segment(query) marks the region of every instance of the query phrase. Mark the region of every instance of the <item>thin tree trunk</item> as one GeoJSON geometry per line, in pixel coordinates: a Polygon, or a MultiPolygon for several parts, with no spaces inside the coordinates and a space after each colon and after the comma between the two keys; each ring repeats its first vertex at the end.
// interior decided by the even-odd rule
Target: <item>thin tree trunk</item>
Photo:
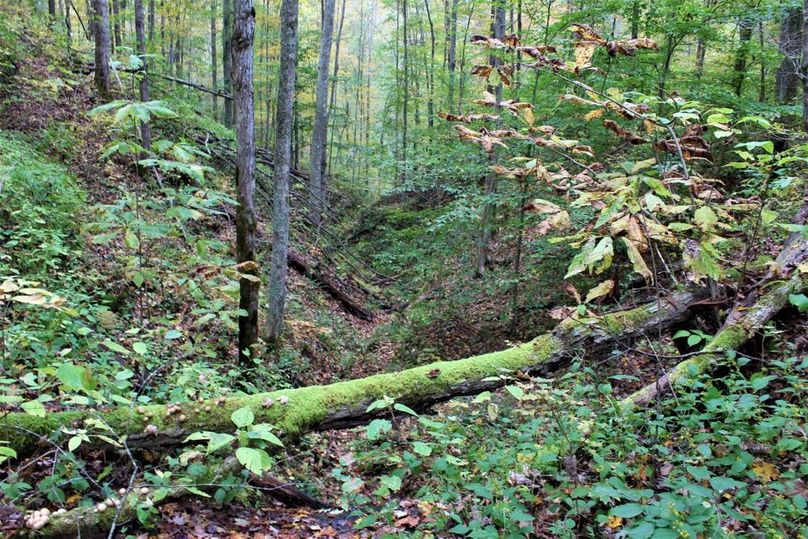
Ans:
{"type": "Polygon", "coordinates": [[[155,34],[155,21],[156,13],[155,0],[149,0],[148,28],[148,35],[149,43],[153,45],[155,34]]]}
{"type": "Polygon", "coordinates": [[[107,0],[93,0],[94,7],[93,20],[93,24],[95,40],[95,82],[96,88],[102,100],[107,102],[111,97],[110,70],[110,53],[111,44],[110,39],[109,16],[109,6],[107,0]]]}
{"type": "Polygon", "coordinates": [[[57,16],[57,5],[56,0],[48,0],[48,12],[51,19],[55,20],[57,16]]]}
{"type": "Polygon", "coordinates": [[[765,45],[764,30],[762,21],[759,21],[757,27],[759,40],[760,52],[759,87],[758,98],[759,102],[764,103],[766,100],[766,76],[767,72],[766,65],[766,61],[763,55],[765,45]]]}
{"type": "Polygon", "coordinates": [[[114,21],[113,24],[113,35],[114,39],[112,49],[112,54],[115,54],[115,49],[121,46],[120,6],[119,0],[112,0],[112,9],[114,21]]]}
{"type": "Polygon", "coordinates": [[[409,86],[409,49],[408,42],[409,38],[408,33],[408,7],[407,0],[402,0],[402,18],[403,40],[403,105],[402,128],[402,158],[400,176],[402,182],[406,182],[407,174],[408,130],[409,86]]]}
{"type": "MultiPolygon", "coordinates": [[[[231,57],[231,42],[233,30],[233,0],[222,0],[223,12],[222,41],[222,68],[223,88],[225,92],[233,94],[231,78],[232,74],[231,57]]],[[[227,127],[233,127],[233,103],[228,100],[224,100],[224,125],[227,127]]]]}
{"type": "Polygon", "coordinates": [[[705,42],[703,38],[699,38],[697,42],[695,72],[697,80],[701,78],[703,74],[706,54],[706,46],[705,42]]]}
{"type": "Polygon", "coordinates": [[[322,27],[320,50],[317,67],[317,77],[315,91],[315,115],[312,133],[310,154],[309,207],[310,213],[309,217],[314,225],[319,227],[322,219],[323,206],[325,199],[325,179],[326,151],[328,120],[328,82],[330,55],[333,35],[335,0],[323,0],[322,27]]]}
{"type": "MultiPolygon", "coordinates": [[[[498,176],[489,170],[485,179],[483,208],[481,215],[481,227],[478,245],[478,252],[476,274],[481,277],[485,272],[488,261],[490,245],[493,233],[493,225],[495,210],[495,204],[491,199],[496,195],[498,176]]],[[[493,37],[502,40],[504,36],[505,22],[505,12],[503,7],[498,4],[493,7],[493,37]]],[[[495,92],[497,107],[502,100],[502,81],[497,84],[495,92]]],[[[490,64],[495,68],[501,65],[502,61],[497,55],[491,54],[490,64]]],[[[493,162],[493,149],[489,157],[493,162]]]]}
{"type": "Polygon", "coordinates": [[[287,261],[289,241],[289,208],[288,203],[290,175],[292,126],[297,57],[298,0],[283,0],[280,14],[281,36],[279,83],[276,113],[275,168],[275,184],[273,201],[272,240],[272,252],[269,285],[269,310],[267,320],[267,341],[272,344],[277,343],[283,329],[285,304],[287,288],[287,261]]]}
{"type": "Polygon", "coordinates": [[[784,56],[776,73],[775,84],[775,94],[777,102],[782,103],[790,102],[797,96],[799,83],[801,39],[802,25],[802,14],[799,8],[794,8],[787,11],[780,27],[779,44],[779,51],[784,56]]]}
{"type": "Polygon", "coordinates": [[[633,0],[632,4],[631,19],[631,39],[637,39],[639,36],[639,28],[641,12],[640,0],[633,0]]]}
{"type": "Polygon", "coordinates": [[[64,19],[66,28],[67,40],[67,50],[69,54],[72,49],[72,21],[70,5],[70,0],[66,0],[66,3],[64,13],[64,19]]]}
{"type": "MultiPolygon", "coordinates": [[[[217,35],[217,27],[216,23],[217,17],[217,0],[211,0],[210,7],[211,11],[210,18],[210,41],[211,63],[211,79],[212,87],[214,90],[218,89],[217,56],[218,58],[217,35]]],[[[214,119],[218,119],[218,99],[216,95],[212,95],[213,115],[214,119]]]]}
{"type": "Polygon", "coordinates": [[[808,30],[808,0],[804,0],[803,9],[803,21],[802,26],[803,30],[802,35],[802,58],[801,67],[803,94],[803,128],[806,133],[808,133],[808,30]]]}
{"type": "Polygon", "coordinates": [[[472,6],[467,21],[463,39],[463,45],[461,50],[460,67],[458,71],[461,75],[458,91],[458,102],[457,111],[458,113],[462,112],[462,103],[464,98],[464,94],[466,77],[464,72],[466,55],[466,44],[467,42],[474,11],[474,3],[472,6]]]}
{"type": "Polygon", "coordinates": [[[232,85],[235,108],[237,156],[236,179],[238,206],[236,220],[236,247],[239,270],[244,276],[240,280],[240,296],[239,307],[244,313],[239,318],[239,361],[246,365],[251,364],[255,353],[253,347],[258,339],[259,273],[256,258],[256,233],[257,225],[254,199],[255,185],[255,139],[253,77],[253,45],[255,25],[255,14],[253,0],[235,0],[234,21],[231,45],[233,65],[232,85]]]}
{"type": "Polygon", "coordinates": [[[457,34],[458,0],[452,0],[450,15],[449,16],[450,25],[447,31],[449,39],[448,50],[448,85],[447,94],[449,111],[453,112],[454,102],[455,78],[456,64],[457,34]]]}
{"type": "Polygon", "coordinates": [[[751,40],[753,29],[752,22],[748,19],[742,19],[738,22],[739,38],[739,45],[735,55],[733,83],[732,83],[735,94],[740,97],[742,93],[744,80],[746,72],[749,44],[751,40]]]}
{"type": "MultiPolygon", "coordinates": [[[[134,0],[135,12],[135,27],[137,54],[141,57],[142,66],[140,74],[140,83],[139,87],[140,99],[143,103],[149,101],[148,64],[148,59],[146,53],[145,12],[144,11],[143,0],[134,0]]],[[[148,149],[151,145],[151,132],[149,123],[145,122],[141,126],[141,140],[144,147],[148,149]]]]}
{"type": "Polygon", "coordinates": [[[431,129],[434,125],[434,79],[435,63],[436,41],[435,30],[429,6],[429,0],[424,0],[424,2],[430,33],[430,62],[428,76],[428,99],[427,103],[428,115],[428,125],[431,129]]]}

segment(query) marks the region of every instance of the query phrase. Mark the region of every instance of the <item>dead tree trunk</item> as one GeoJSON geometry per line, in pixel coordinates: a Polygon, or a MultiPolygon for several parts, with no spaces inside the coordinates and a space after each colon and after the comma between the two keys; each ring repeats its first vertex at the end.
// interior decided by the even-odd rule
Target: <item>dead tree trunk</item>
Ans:
{"type": "Polygon", "coordinates": [[[23,412],[6,414],[0,421],[0,438],[21,455],[35,451],[44,440],[50,439],[58,443],[67,436],[61,430],[64,425],[80,425],[84,419],[101,418],[118,435],[126,435],[129,448],[157,447],[182,444],[188,434],[202,430],[228,433],[234,428],[230,416],[234,410],[247,406],[251,408],[258,422],[271,423],[292,438],[308,431],[321,431],[356,426],[374,419],[379,411],[368,413],[367,408],[370,403],[386,395],[417,410],[426,410],[436,403],[501,387],[508,382],[503,373],[523,373],[545,376],[551,375],[578,354],[597,355],[620,345],[624,345],[649,332],[657,333],[687,318],[691,311],[706,295],[701,289],[658,300],[627,311],[621,311],[595,318],[568,320],[559,324],[555,331],[542,335],[527,343],[505,350],[455,361],[442,361],[395,373],[384,374],[323,386],[315,386],[200,403],[182,404],[183,421],[179,421],[180,413],[166,414],[166,406],[122,407],[106,410],[56,412],[39,418],[23,412]],[[288,399],[284,405],[279,400],[283,395],[288,399]]]}

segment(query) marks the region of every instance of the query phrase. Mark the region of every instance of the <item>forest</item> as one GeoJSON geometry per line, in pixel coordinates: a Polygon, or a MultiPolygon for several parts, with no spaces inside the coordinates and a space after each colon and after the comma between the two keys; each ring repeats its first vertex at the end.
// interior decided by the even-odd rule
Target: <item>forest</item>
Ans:
{"type": "Polygon", "coordinates": [[[664,538],[808,538],[808,0],[249,0],[0,0],[0,538],[664,538]]]}

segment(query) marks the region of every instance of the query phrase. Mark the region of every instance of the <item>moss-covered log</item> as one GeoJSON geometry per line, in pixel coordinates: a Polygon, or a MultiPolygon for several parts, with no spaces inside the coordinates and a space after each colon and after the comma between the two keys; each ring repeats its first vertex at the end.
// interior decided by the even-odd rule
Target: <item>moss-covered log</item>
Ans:
{"type": "Polygon", "coordinates": [[[382,412],[367,413],[369,403],[388,395],[416,410],[424,410],[435,404],[457,396],[474,394],[504,386],[507,375],[520,371],[546,377],[577,354],[596,354],[608,351],[647,332],[655,332],[687,318],[689,309],[704,297],[704,292],[697,290],[662,298],[639,307],[594,318],[565,320],[553,332],[544,334],[529,342],[501,351],[453,361],[442,361],[394,373],[381,374],[351,381],[202,402],[190,402],[175,406],[120,407],[106,410],[63,411],[38,417],[24,413],[9,413],[0,419],[0,440],[5,440],[21,454],[29,454],[44,444],[62,442],[65,436],[61,430],[81,427],[87,418],[102,419],[118,436],[126,436],[129,448],[155,447],[181,444],[188,434],[200,431],[232,432],[234,428],[230,418],[232,411],[246,406],[253,410],[257,422],[266,422],[275,425],[289,438],[305,432],[351,427],[368,422],[382,412]]]}
{"type": "Polygon", "coordinates": [[[695,376],[707,371],[718,360],[728,352],[736,351],[750,339],[788,303],[789,295],[801,293],[808,288],[808,275],[803,272],[802,265],[808,262],[808,240],[797,234],[790,237],[767,277],[733,308],[719,331],[700,353],[683,361],[656,381],[624,399],[623,404],[629,407],[646,405],[665,393],[685,384],[695,376]]]}

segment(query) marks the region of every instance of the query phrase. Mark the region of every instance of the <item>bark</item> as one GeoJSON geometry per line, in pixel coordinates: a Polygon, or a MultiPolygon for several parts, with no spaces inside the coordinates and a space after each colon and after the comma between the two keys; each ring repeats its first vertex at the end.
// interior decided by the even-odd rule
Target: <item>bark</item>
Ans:
{"type": "Polygon", "coordinates": [[[448,87],[447,92],[448,104],[448,108],[451,113],[454,109],[454,96],[456,63],[457,37],[457,22],[458,0],[452,0],[451,9],[449,17],[450,26],[448,30],[449,40],[447,56],[448,70],[448,87]]]}
{"type": "Polygon", "coordinates": [[[735,94],[740,97],[742,93],[748,60],[748,52],[753,30],[753,23],[748,19],[742,19],[738,22],[739,40],[739,46],[735,54],[733,83],[732,83],[735,94]]]}
{"type": "MultiPolygon", "coordinates": [[[[233,28],[233,24],[232,20],[233,14],[233,0],[222,0],[223,23],[222,26],[222,68],[223,88],[224,92],[231,94],[233,92],[231,79],[232,75],[231,54],[231,43],[233,28]]],[[[225,101],[224,106],[224,125],[229,128],[233,128],[233,105],[230,101],[225,101]]]]}
{"type": "Polygon", "coordinates": [[[802,28],[803,28],[801,45],[802,51],[801,72],[802,76],[803,100],[803,130],[808,134],[808,31],[804,31],[808,28],[808,0],[804,0],[802,16],[803,20],[802,28]]]}
{"type": "MultiPolygon", "coordinates": [[[[143,0],[134,0],[135,12],[135,28],[137,47],[137,54],[140,56],[142,64],[140,74],[140,82],[139,87],[140,99],[143,103],[149,101],[148,64],[147,66],[145,23],[145,15],[144,11],[143,0]]],[[[150,148],[151,144],[151,134],[150,125],[147,121],[141,124],[141,139],[143,147],[150,148]]]]}
{"type": "Polygon", "coordinates": [[[792,101],[797,95],[799,83],[800,67],[800,56],[802,24],[802,15],[798,7],[787,11],[781,25],[778,46],[783,58],[776,73],[775,82],[775,98],[780,103],[786,103],[792,101]]]}
{"type": "Polygon", "coordinates": [[[120,13],[120,7],[119,0],[112,0],[112,12],[114,21],[113,24],[113,39],[112,54],[114,54],[116,49],[121,46],[121,36],[120,13]]]}
{"type": "MultiPolygon", "coordinates": [[[[481,227],[478,242],[478,250],[476,274],[479,276],[484,275],[488,261],[490,244],[492,237],[495,205],[492,199],[496,194],[498,176],[490,171],[485,177],[483,209],[481,213],[481,227]]],[[[505,24],[505,10],[499,5],[495,5],[493,9],[492,33],[495,38],[502,40],[504,36],[505,24]]],[[[497,103],[502,102],[502,82],[500,81],[494,91],[497,103]]],[[[502,64],[501,59],[493,53],[489,62],[495,69],[502,64]]],[[[493,162],[493,151],[490,156],[493,162]]]]}
{"type": "Polygon", "coordinates": [[[54,19],[57,17],[57,9],[56,0],[48,0],[48,12],[50,17],[54,19]]]}
{"type": "Polygon", "coordinates": [[[400,167],[400,177],[403,183],[407,178],[408,131],[409,94],[410,92],[409,83],[409,64],[408,7],[407,0],[402,0],[403,61],[403,105],[402,128],[402,150],[400,167]]]}
{"type": "Polygon", "coordinates": [[[156,13],[155,0],[149,0],[148,28],[148,38],[150,43],[154,43],[155,27],[155,21],[156,13]]]}
{"type": "MultiPolygon", "coordinates": [[[[211,0],[210,8],[211,10],[210,22],[211,62],[211,85],[213,89],[216,89],[218,85],[217,60],[217,28],[216,24],[217,16],[217,0],[211,0]]],[[[213,115],[214,119],[218,119],[218,100],[217,95],[213,94],[212,97],[213,115]]]]}
{"type": "Polygon", "coordinates": [[[232,49],[233,71],[232,79],[236,121],[236,141],[237,149],[236,180],[238,204],[236,222],[236,251],[239,270],[243,276],[240,280],[240,309],[246,313],[239,317],[239,359],[242,364],[250,365],[255,351],[253,347],[258,339],[258,308],[259,276],[256,253],[256,234],[257,224],[254,198],[256,157],[255,143],[253,69],[253,46],[255,23],[255,13],[253,0],[235,0],[235,19],[231,45],[232,49]]]}
{"type": "Polygon", "coordinates": [[[680,293],[628,310],[592,318],[563,321],[553,332],[544,334],[531,341],[506,350],[454,361],[441,361],[407,370],[322,386],[314,386],[199,403],[183,403],[179,413],[167,415],[166,406],[122,407],[105,410],[55,412],[40,418],[21,412],[7,413],[0,421],[0,438],[21,455],[36,451],[40,443],[48,438],[59,444],[67,437],[60,429],[67,425],[79,426],[85,419],[102,418],[118,436],[126,434],[129,448],[163,447],[182,444],[188,434],[199,431],[232,432],[233,425],[229,415],[237,409],[248,405],[256,416],[255,421],[273,424],[289,437],[296,437],[306,432],[348,428],[366,423],[385,411],[367,412],[369,403],[388,395],[418,411],[428,410],[432,405],[463,395],[470,395],[501,387],[509,381],[503,374],[523,373],[546,377],[582,354],[594,357],[648,334],[656,334],[689,317],[691,309],[697,307],[707,294],[701,289],[680,293]],[[147,425],[154,425],[159,432],[155,435],[143,432],[147,425]],[[284,405],[279,400],[283,395],[289,400],[284,405]],[[178,419],[181,414],[187,416],[182,423],[178,419]]]}
{"type": "Polygon", "coordinates": [[[680,363],[656,381],[625,399],[624,404],[630,406],[644,406],[670,391],[682,387],[695,376],[707,371],[727,352],[736,351],[751,338],[788,303],[790,294],[798,294],[804,292],[808,286],[808,277],[799,270],[798,266],[808,261],[808,241],[798,233],[794,233],[789,239],[783,251],[776,260],[777,271],[773,272],[742,301],[733,308],[719,331],[700,353],[680,363]]]}
{"type": "Polygon", "coordinates": [[[309,185],[310,203],[310,208],[309,218],[314,226],[319,227],[322,220],[322,213],[325,202],[325,179],[327,130],[328,126],[328,82],[329,66],[333,32],[335,0],[323,0],[322,27],[320,50],[317,67],[317,76],[315,92],[315,114],[311,140],[310,161],[310,181],[309,185]]]}
{"type": "Polygon", "coordinates": [[[272,251],[269,281],[268,313],[266,333],[267,341],[272,344],[277,342],[282,333],[287,289],[287,253],[289,245],[289,201],[293,107],[297,61],[298,0],[283,0],[281,10],[281,40],[279,80],[276,114],[276,135],[274,167],[275,178],[272,225],[272,251]]]}
{"type": "Polygon", "coordinates": [[[428,87],[428,99],[427,103],[428,121],[428,125],[431,129],[434,125],[434,80],[435,62],[436,40],[435,29],[430,10],[429,4],[429,0],[424,0],[425,7],[430,33],[430,63],[427,68],[429,70],[427,75],[428,87]]]}
{"type": "Polygon", "coordinates": [[[109,16],[109,9],[108,0],[93,0],[94,13],[93,14],[93,23],[95,42],[95,85],[100,97],[104,101],[111,99],[110,66],[110,52],[111,44],[110,39],[109,16]]]}
{"type": "Polygon", "coordinates": [[[699,79],[703,76],[704,65],[706,56],[706,44],[703,38],[699,38],[697,43],[696,58],[696,65],[695,69],[696,73],[696,78],[699,79]]]}

